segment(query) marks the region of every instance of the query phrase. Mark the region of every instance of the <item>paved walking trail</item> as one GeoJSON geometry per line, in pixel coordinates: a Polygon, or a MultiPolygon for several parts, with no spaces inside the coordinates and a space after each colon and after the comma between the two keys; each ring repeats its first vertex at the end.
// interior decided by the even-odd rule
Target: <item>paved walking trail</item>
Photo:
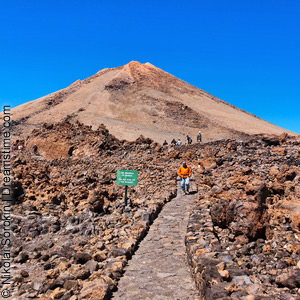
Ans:
{"type": "Polygon", "coordinates": [[[178,196],[165,205],[158,217],[151,226],[147,235],[133,256],[125,270],[125,274],[120,280],[118,286],[118,290],[113,294],[112,299],[117,300],[194,300],[199,299],[191,276],[189,267],[187,263],[184,240],[186,233],[186,229],[189,215],[194,203],[194,195],[182,195],[178,185],[178,196]]]}

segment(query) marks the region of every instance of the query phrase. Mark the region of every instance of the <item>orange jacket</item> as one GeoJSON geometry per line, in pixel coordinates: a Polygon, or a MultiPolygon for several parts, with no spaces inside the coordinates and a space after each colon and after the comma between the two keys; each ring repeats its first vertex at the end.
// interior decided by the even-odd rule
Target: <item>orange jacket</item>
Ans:
{"type": "Polygon", "coordinates": [[[191,173],[191,168],[189,167],[185,168],[182,166],[180,166],[178,171],[178,175],[182,178],[186,178],[191,176],[192,172],[191,173]]]}

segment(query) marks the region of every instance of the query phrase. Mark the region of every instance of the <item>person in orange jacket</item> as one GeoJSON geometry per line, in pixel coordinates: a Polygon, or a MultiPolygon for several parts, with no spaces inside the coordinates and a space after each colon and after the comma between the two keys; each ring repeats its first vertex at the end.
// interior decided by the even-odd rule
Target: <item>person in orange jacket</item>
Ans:
{"type": "Polygon", "coordinates": [[[187,166],[186,162],[184,162],[183,161],[182,166],[179,167],[178,174],[181,178],[181,187],[182,191],[186,194],[189,194],[189,179],[192,173],[191,168],[187,166]]]}

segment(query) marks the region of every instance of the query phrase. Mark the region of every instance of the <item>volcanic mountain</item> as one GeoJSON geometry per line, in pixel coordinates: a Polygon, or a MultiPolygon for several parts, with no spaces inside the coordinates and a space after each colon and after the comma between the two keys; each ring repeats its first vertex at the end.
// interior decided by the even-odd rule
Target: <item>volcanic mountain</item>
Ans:
{"type": "Polygon", "coordinates": [[[133,61],[126,65],[116,68],[104,69],[84,80],[78,80],[68,87],[33,101],[24,104],[12,109],[12,117],[14,121],[15,136],[27,136],[33,128],[38,128],[44,123],[51,123],[66,120],[72,122],[79,121],[96,129],[100,124],[104,124],[114,136],[120,139],[134,140],[141,135],[151,138],[159,142],[179,138],[184,139],[187,134],[195,138],[200,129],[205,141],[239,137],[246,134],[257,134],[261,133],[270,134],[293,133],[274,125],[217,98],[202,90],[191,85],[148,63],[143,64],[133,61]]]}

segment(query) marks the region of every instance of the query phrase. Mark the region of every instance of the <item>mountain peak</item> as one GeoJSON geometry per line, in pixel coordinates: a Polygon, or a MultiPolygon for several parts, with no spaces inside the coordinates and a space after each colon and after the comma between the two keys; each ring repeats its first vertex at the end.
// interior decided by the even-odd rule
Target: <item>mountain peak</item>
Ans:
{"type": "Polygon", "coordinates": [[[132,61],[125,65],[115,68],[104,69],[95,76],[77,82],[69,87],[13,109],[14,118],[19,126],[15,126],[16,136],[27,136],[33,128],[37,128],[45,122],[57,122],[67,119],[73,122],[78,121],[96,128],[102,123],[106,125],[110,132],[121,139],[134,140],[141,134],[160,142],[177,138],[184,140],[187,135],[195,137],[200,129],[206,141],[219,139],[240,137],[246,134],[266,133],[271,134],[280,134],[287,131],[260,119],[225,102],[183,81],[148,62],[143,64],[137,61],[132,61]]]}
{"type": "MultiPolygon", "coordinates": [[[[163,71],[149,63],[147,63],[143,64],[137,61],[132,61],[125,65],[124,65],[122,69],[115,79],[118,78],[123,80],[125,76],[126,77],[132,81],[133,83],[133,81],[137,82],[146,80],[149,81],[153,81],[151,82],[158,80],[159,82],[159,78],[162,76],[162,72],[163,71]]],[[[167,74],[168,73],[164,72],[163,73],[167,74]]]]}
{"type": "MultiPolygon", "coordinates": [[[[122,68],[129,70],[138,70],[142,71],[142,70],[144,71],[148,69],[150,65],[152,66],[151,64],[148,63],[144,64],[141,63],[137,61],[132,61],[127,64],[123,66],[125,67],[122,68]]],[[[156,70],[157,68],[153,66],[156,70]]]]}
{"type": "MultiPolygon", "coordinates": [[[[143,64],[137,61],[132,61],[122,67],[125,69],[130,70],[139,70],[143,72],[147,72],[155,70],[160,71],[158,70],[163,71],[152,64],[148,62],[147,62],[143,64]]],[[[165,71],[164,73],[166,73],[165,71]]]]}
{"type": "Polygon", "coordinates": [[[124,66],[133,67],[138,67],[136,66],[140,67],[144,65],[143,64],[137,61],[130,61],[129,63],[124,66]]]}

